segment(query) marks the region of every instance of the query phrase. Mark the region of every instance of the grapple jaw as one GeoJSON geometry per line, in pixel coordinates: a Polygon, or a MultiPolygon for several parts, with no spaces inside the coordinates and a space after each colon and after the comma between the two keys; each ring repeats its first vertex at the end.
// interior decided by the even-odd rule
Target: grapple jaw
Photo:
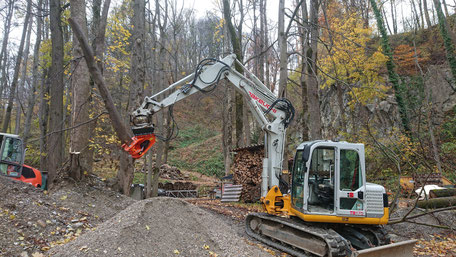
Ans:
{"type": "Polygon", "coordinates": [[[135,159],[141,158],[152,146],[155,142],[156,138],[154,134],[146,134],[144,135],[139,135],[132,137],[132,141],[129,145],[125,144],[122,145],[122,148],[126,151],[135,159]]]}
{"type": "Polygon", "coordinates": [[[123,143],[122,148],[126,151],[135,159],[141,158],[152,146],[155,142],[156,138],[154,134],[154,127],[151,121],[150,117],[141,115],[136,116],[132,117],[131,116],[132,130],[135,136],[131,138],[131,143],[127,145],[123,143]]]}

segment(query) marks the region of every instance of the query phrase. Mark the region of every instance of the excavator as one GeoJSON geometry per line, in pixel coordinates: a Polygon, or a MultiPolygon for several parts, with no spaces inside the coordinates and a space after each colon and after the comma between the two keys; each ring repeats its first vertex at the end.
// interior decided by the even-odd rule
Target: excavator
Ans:
{"type": "Polygon", "coordinates": [[[284,98],[279,98],[237,60],[236,55],[232,54],[221,60],[213,59],[204,59],[197,66],[195,72],[187,76],[152,96],[146,96],[140,107],[131,113],[131,123],[134,136],[131,143],[121,146],[136,159],[142,157],[151,147],[159,136],[154,134],[153,115],[169,106],[171,115],[174,104],[198,92],[207,93],[214,90],[220,80],[224,79],[246,98],[248,106],[264,132],[265,152],[261,177],[261,202],[265,213],[251,213],[246,218],[245,230],[248,235],[266,244],[295,256],[411,256],[415,241],[411,240],[392,244],[385,230],[382,226],[388,222],[389,212],[387,195],[384,186],[366,182],[366,174],[364,144],[321,140],[303,142],[297,147],[291,172],[291,186],[282,177],[282,166],[285,147],[286,130],[294,118],[295,110],[291,102],[284,98]],[[243,69],[244,74],[237,71],[235,65],[243,69]]]}

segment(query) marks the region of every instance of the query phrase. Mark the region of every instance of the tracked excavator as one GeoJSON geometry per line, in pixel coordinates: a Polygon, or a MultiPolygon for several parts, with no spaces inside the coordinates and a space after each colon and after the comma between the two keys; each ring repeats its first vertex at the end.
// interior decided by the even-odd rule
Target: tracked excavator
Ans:
{"type": "Polygon", "coordinates": [[[174,104],[198,92],[207,93],[213,91],[220,80],[225,79],[232,83],[225,83],[231,85],[247,99],[248,106],[265,134],[265,154],[261,179],[261,202],[266,213],[250,213],[246,219],[246,234],[262,242],[287,253],[298,256],[412,256],[414,240],[391,244],[386,232],[382,226],[388,222],[389,212],[387,194],[383,186],[366,182],[364,144],[320,140],[302,143],[297,147],[292,168],[291,187],[282,178],[282,167],[286,130],[294,118],[295,110],[290,101],[284,98],[279,98],[252,74],[232,54],[221,60],[207,59],[200,62],[193,73],[152,96],[146,97],[140,107],[131,114],[131,122],[134,135],[132,143],[122,147],[135,158],[139,158],[145,154],[155,142],[157,135],[154,134],[153,115],[163,109],[169,107],[171,113],[174,104]],[[239,65],[244,71],[244,75],[234,69],[234,65],[239,65]]]}

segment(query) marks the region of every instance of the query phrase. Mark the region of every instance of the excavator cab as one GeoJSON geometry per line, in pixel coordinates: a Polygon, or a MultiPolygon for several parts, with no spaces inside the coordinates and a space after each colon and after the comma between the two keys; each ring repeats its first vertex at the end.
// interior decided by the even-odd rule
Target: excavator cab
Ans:
{"type": "MultiPolygon", "coordinates": [[[[304,214],[340,216],[366,217],[366,200],[365,196],[366,188],[365,168],[364,159],[364,146],[361,144],[357,144],[342,142],[320,141],[315,141],[311,142],[306,142],[300,145],[297,150],[293,169],[291,199],[292,207],[304,214]]],[[[380,212],[383,214],[383,194],[381,194],[379,199],[382,203],[380,212]]]]}

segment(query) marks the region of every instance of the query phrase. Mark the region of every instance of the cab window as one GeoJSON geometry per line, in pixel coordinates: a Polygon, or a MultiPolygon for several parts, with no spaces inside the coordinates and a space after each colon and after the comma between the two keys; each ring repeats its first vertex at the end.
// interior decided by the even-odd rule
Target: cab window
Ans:
{"type": "Polygon", "coordinates": [[[303,160],[303,151],[297,151],[294,161],[294,164],[292,176],[292,202],[293,206],[303,209],[303,200],[304,186],[305,164],[303,160]]]}
{"type": "Polygon", "coordinates": [[[345,150],[341,149],[340,152],[340,190],[345,191],[354,191],[362,186],[363,186],[362,173],[360,169],[360,160],[357,151],[353,150],[345,150]]]}
{"type": "Polygon", "coordinates": [[[2,161],[12,162],[14,163],[21,164],[23,151],[22,150],[22,144],[20,139],[14,138],[6,138],[4,144],[3,152],[2,153],[1,158],[2,156],[2,161]]]}

